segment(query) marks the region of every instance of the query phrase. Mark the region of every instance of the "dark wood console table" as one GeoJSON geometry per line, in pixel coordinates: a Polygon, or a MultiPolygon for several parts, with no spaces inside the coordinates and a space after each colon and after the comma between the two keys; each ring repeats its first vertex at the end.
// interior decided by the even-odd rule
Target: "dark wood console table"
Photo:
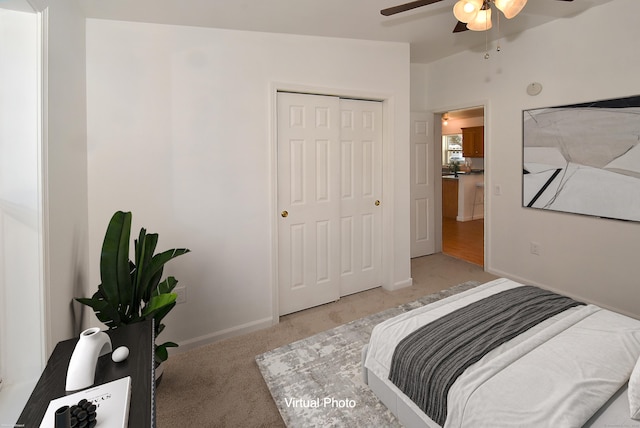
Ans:
{"type": "MultiPolygon", "coordinates": [[[[101,384],[122,378],[131,375],[131,396],[129,414],[129,427],[141,428],[150,427],[155,428],[154,344],[153,319],[110,330],[105,331],[111,338],[112,346],[114,350],[120,346],[127,346],[130,351],[129,357],[124,362],[114,363],[111,359],[111,354],[100,357],[96,366],[95,385],[101,384]]],[[[48,361],[47,365],[34,389],[15,426],[38,427],[44,416],[50,401],[65,395],[66,374],[70,359],[78,339],[60,341],[56,346],[48,361]]]]}

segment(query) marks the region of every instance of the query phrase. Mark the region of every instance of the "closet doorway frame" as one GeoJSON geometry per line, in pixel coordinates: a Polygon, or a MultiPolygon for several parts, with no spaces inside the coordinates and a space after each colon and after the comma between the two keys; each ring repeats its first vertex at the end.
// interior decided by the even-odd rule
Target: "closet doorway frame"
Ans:
{"type": "Polygon", "coordinates": [[[394,217],[395,209],[393,204],[394,198],[394,179],[395,169],[393,163],[395,148],[392,143],[395,129],[394,122],[395,101],[392,95],[384,93],[293,84],[282,82],[272,82],[269,89],[270,104],[269,108],[270,134],[269,142],[270,164],[270,181],[269,185],[271,252],[272,325],[278,324],[280,317],[279,312],[278,243],[278,222],[279,218],[277,193],[278,187],[277,177],[278,173],[277,96],[278,92],[290,92],[313,95],[322,95],[353,99],[382,102],[383,128],[382,153],[382,261],[380,282],[385,289],[393,289],[394,255],[394,217]]]}

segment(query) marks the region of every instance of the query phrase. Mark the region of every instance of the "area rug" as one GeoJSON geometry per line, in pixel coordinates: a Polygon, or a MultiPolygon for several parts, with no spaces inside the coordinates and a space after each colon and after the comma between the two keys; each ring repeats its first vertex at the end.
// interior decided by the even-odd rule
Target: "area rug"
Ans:
{"type": "Polygon", "coordinates": [[[401,427],[395,417],[378,399],[362,380],[361,353],[364,345],[368,343],[373,327],[379,323],[394,316],[477,286],[479,282],[469,281],[434,294],[425,296],[415,301],[362,318],[257,356],[256,361],[285,424],[290,428],[308,427],[401,427]]]}

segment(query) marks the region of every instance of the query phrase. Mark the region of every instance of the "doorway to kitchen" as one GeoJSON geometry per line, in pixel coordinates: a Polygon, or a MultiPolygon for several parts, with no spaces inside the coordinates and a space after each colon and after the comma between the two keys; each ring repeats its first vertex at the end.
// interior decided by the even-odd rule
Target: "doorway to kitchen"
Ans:
{"type": "Polygon", "coordinates": [[[442,148],[442,253],[465,260],[484,267],[484,175],[485,171],[484,152],[485,145],[484,120],[484,107],[480,106],[446,112],[442,114],[441,136],[442,148]]]}

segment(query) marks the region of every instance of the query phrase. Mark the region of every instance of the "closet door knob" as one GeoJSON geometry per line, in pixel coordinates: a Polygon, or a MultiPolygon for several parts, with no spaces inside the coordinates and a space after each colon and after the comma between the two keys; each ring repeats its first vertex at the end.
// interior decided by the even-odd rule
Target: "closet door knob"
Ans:
{"type": "Polygon", "coordinates": [[[281,212],[281,216],[284,218],[286,218],[288,215],[288,211],[285,210],[281,212]]]}
{"type": "Polygon", "coordinates": [[[381,204],[380,200],[377,200],[374,202],[375,206],[379,206],[381,204]]]}

